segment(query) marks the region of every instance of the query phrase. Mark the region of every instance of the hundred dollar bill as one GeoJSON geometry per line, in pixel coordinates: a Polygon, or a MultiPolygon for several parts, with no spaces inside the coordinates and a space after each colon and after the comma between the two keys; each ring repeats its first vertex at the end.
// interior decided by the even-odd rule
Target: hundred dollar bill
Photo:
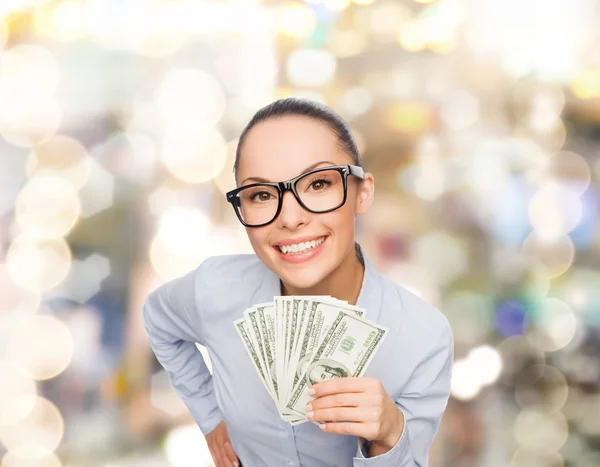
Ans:
{"type": "Polygon", "coordinates": [[[300,416],[306,416],[306,406],[313,398],[308,394],[308,390],[313,384],[334,378],[347,377],[358,377],[363,375],[368,365],[381,345],[387,332],[386,328],[375,323],[363,320],[351,313],[341,310],[338,314],[307,367],[305,372],[299,380],[287,404],[287,408],[300,416]]]}
{"type": "Polygon", "coordinates": [[[326,335],[331,325],[337,319],[339,311],[345,311],[362,319],[365,314],[365,310],[355,306],[336,300],[330,300],[324,301],[314,297],[309,303],[305,319],[305,329],[298,343],[298,348],[297,355],[295,359],[295,374],[291,386],[291,392],[293,392],[300,378],[305,372],[307,365],[311,360],[317,347],[326,335]]]}
{"type": "Polygon", "coordinates": [[[260,360],[250,337],[247,331],[246,326],[245,317],[234,321],[234,325],[250,358],[264,385],[274,402],[277,403],[275,396],[272,392],[270,387],[267,383],[267,379],[260,360]]]}
{"type": "Polygon", "coordinates": [[[275,372],[275,359],[277,358],[276,354],[273,315],[273,304],[261,304],[255,306],[256,313],[255,313],[263,340],[263,347],[265,354],[266,371],[275,392],[275,396],[279,399],[279,388],[277,380],[274,376],[275,372]]]}

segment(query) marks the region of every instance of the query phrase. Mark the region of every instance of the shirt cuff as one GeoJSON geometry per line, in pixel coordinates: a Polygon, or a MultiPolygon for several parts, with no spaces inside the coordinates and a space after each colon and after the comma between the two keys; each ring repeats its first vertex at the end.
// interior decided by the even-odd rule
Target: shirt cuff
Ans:
{"type": "Polygon", "coordinates": [[[408,432],[408,428],[405,424],[402,435],[394,447],[389,451],[383,454],[374,457],[368,458],[368,442],[362,443],[360,439],[356,457],[354,459],[354,467],[365,467],[369,466],[376,467],[397,467],[403,465],[402,463],[405,459],[410,448],[408,432]]]}

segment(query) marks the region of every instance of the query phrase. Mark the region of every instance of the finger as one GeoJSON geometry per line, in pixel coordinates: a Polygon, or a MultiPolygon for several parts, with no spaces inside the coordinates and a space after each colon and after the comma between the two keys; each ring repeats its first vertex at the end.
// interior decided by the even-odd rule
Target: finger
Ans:
{"type": "Polygon", "coordinates": [[[320,397],[333,394],[342,393],[349,393],[372,392],[376,391],[382,384],[377,379],[362,377],[345,377],[343,378],[336,378],[315,384],[311,388],[314,392],[309,391],[309,394],[315,397],[320,397]]]}
{"type": "Polygon", "coordinates": [[[362,393],[341,393],[337,394],[329,395],[319,397],[310,402],[309,407],[307,407],[307,411],[335,407],[356,407],[369,405],[369,395],[362,393]]]}
{"type": "Polygon", "coordinates": [[[213,461],[216,467],[222,467],[221,463],[221,459],[218,446],[214,443],[213,446],[209,446],[209,450],[213,461]]]}
{"type": "Polygon", "coordinates": [[[234,467],[238,467],[239,465],[239,461],[237,456],[234,451],[230,442],[229,441],[224,443],[224,450],[225,454],[228,459],[232,464],[234,467]]]}
{"type": "Polygon", "coordinates": [[[372,437],[373,430],[368,423],[339,422],[329,422],[324,424],[319,427],[324,431],[330,433],[355,436],[367,439],[371,439],[372,437]]]}
{"type": "Polygon", "coordinates": [[[337,407],[335,408],[330,408],[317,410],[307,413],[307,418],[312,421],[337,422],[375,422],[379,419],[380,411],[373,409],[368,409],[356,407],[337,407]]]}

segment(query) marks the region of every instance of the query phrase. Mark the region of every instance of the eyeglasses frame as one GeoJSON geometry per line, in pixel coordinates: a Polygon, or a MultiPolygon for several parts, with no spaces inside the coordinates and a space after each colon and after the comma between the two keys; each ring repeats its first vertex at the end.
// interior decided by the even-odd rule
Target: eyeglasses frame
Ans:
{"type": "Polygon", "coordinates": [[[321,167],[299,175],[289,180],[280,182],[264,182],[245,185],[232,190],[226,193],[226,199],[232,206],[239,220],[245,227],[252,228],[262,227],[270,224],[276,220],[281,212],[283,201],[283,197],[286,191],[291,191],[298,202],[306,211],[317,214],[330,212],[338,209],[344,205],[347,199],[347,179],[350,174],[360,179],[364,179],[364,171],[362,167],[351,165],[339,165],[337,166],[331,166],[321,167]],[[342,178],[344,193],[342,202],[336,207],[323,211],[315,211],[308,208],[302,201],[296,189],[296,183],[301,179],[315,173],[321,172],[327,170],[336,170],[341,174],[342,178]],[[243,190],[258,186],[269,186],[277,189],[279,194],[277,210],[272,220],[265,223],[256,225],[248,224],[243,220],[240,210],[241,206],[239,194],[243,190]]]}

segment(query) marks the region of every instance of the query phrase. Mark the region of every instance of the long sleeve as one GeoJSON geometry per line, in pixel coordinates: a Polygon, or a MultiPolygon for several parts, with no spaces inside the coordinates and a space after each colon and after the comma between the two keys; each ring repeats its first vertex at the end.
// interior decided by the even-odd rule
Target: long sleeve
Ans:
{"type": "Polygon", "coordinates": [[[145,301],[143,308],[143,322],[156,358],[169,375],[171,385],[176,393],[185,403],[202,432],[207,435],[219,424],[222,418],[214,392],[212,377],[195,343],[202,343],[199,323],[200,315],[196,309],[195,282],[197,270],[163,285],[149,295],[145,301]],[[194,317],[195,321],[189,318],[194,317]]]}
{"type": "Polygon", "coordinates": [[[403,392],[396,400],[397,405],[403,413],[405,418],[405,425],[404,430],[397,444],[387,453],[371,458],[365,457],[360,446],[354,459],[354,467],[427,467],[429,448],[437,431],[449,397],[454,351],[453,337],[450,327],[446,321],[446,326],[442,328],[439,336],[431,350],[414,370],[403,392]]]}

